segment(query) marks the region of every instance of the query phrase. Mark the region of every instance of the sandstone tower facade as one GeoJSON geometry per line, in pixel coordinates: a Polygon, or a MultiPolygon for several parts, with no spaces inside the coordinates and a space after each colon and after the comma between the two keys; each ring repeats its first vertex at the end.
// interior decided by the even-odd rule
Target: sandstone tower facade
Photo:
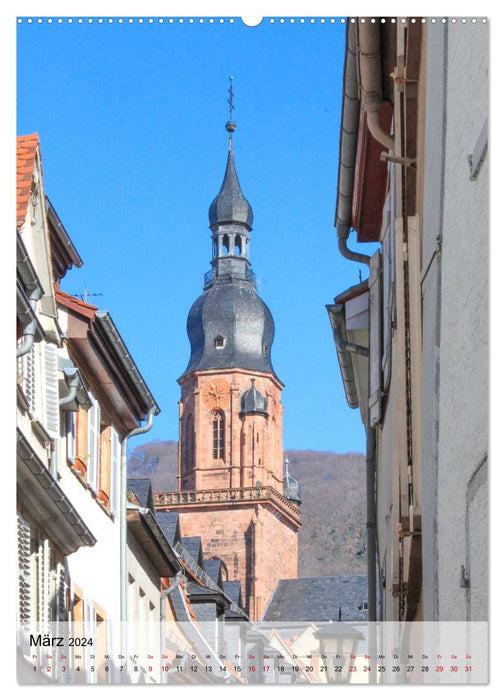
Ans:
{"type": "Polygon", "coordinates": [[[194,303],[188,315],[187,329],[192,351],[188,365],[180,379],[178,492],[157,494],[157,509],[179,511],[182,536],[200,536],[205,557],[221,559],[228,580],[240,580],[246,609],[251,619],[260,619],[279,578],[297,578],[298,536],[300,520],[298,483],[284,469],[282,434],[282,384],[274,372],[271,360],[271,348],[274,337],[274,323],[270,311],[258,295],[249,257],[253,212],[242,192],[235,169],[232,135],[236,125],[230,121],[226,125],[229,135],[229,151],[223,183],[209,210],[212,245],[212,268],[205,278],[204,292],[194,303]]]}

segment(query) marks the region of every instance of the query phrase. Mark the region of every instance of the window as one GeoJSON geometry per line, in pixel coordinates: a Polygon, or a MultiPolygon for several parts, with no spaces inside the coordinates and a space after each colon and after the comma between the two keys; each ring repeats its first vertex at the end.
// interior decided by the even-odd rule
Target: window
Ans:
{"type": "Polygon", "coordinates": [[[74,464],[76,455],[76,445],[75,416],[74,412],[68,411],[66,413],[66,436],[67,458],[68,463],[72,465],[74,464]]]}
{"type": "Polygon", "coordinates": [[[213,423],[213,459],[224,459],[224,415],[222,411],[219,411],[214,414],[213,423]]]}
{"type": "Polygon", "coordinates": [[[184,445],[185,447],[182,467],[183,471],[187,471],[194,466],[194,420],[191,413],[187,417],[185,427],[185,438],[184,445]]]}
{"type": "Polygon", "coordinates": [[[215,347],[216,349],[220,349],[224,347],[225,343],[225,340],[223,336],[219,335],[215,338],[215,347]]]}

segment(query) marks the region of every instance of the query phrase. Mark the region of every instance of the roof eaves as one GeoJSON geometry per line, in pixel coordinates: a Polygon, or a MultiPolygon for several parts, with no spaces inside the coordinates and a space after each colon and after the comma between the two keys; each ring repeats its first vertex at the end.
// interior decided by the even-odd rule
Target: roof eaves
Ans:
{"type": "MultiPolygon", "coordinates": [[[[96,543],[96,539],[67,496],[47,468],[33,450],[24,434],[17,428],[17,456],[23,466],[25,476],[23,480],[24,486],[32,492],[34,487],[43,495],[43,499],[37,502],[37,506],[49,508],[51,513],[51,517],[46,518],[46,527],[51,527],[51,535],[65,554],[70,554],[82,546],[92,546],[96,543]]],[[[18,490],[22,487],[18,481],[18,490]]]]}
{"type": "Polygon", "coordinates": [[[114,350],[117,359],[134,387],[146,406],[146,412],[156,415],[160,414],[160,409],[135,363],[110,315],[108,311],[97,311],[95,315],[95,321],[106,337],[109,341],[114,350]]]}
{"type": "Polygon", "coordinates": [[[46,194],[46,209],[49,221],[52,225],[54,232],[61,244],[62,248],[66,253],[67,258],[66,262],[68,270],[71,270],[72,264],[77,267],[81,267],[83,262],[71,239],[61,221],[52,204],[46,194]]]}

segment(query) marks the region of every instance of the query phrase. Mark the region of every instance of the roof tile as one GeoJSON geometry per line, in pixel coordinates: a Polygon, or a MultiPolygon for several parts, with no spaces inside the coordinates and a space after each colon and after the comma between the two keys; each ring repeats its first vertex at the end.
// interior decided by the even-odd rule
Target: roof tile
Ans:
{"type": "Polygon", "coordinates": [[[16,204],[17,226],[20,229],[26,218],[27,213],[31,182],[36,159],[37,148],[39,150],[39,138],[37,133],[24,136],[17,137],[17,161],[16,165],[17,175],[17,193],[16,204]]]}

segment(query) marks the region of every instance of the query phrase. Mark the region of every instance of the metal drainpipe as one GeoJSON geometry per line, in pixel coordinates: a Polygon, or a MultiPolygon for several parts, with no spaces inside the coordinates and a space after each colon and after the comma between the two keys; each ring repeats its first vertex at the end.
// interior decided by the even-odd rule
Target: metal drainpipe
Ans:
{"type": "Polygon", "coordinates": [[[142,426],[136,428],[127,433],[123,439],[121,445],[121,474],[120,482],[121,486],[120,495],[120,579],[121,583],[120,598],[121,644],[121,651],[126,662],[127,646],[127,592],[128,588],[127,555],[127,510],[126,506],[127,484],[127,454],[128,442],[131,437],[148,432],[151,428],[153,423],[155,407],[148,412],[147,422],[142,426]]]}
{"type": "MultiPolygon", "coordinates": [[[[26,327],[23,333],[23,344],[17,348],[16,357],[18,358],[28,353],[33,346],[37,325],[37,321],[35,317],[26,327]]],[[[29,297],[29,302],[33,312],[35,313],[36,302],[41,298],[41,289],[35,288],[31,293],[29,297]]]]}
{"type": "Polygon", "coordinates": [[[338,349],[342,351],[346,351],[355,353],[365,357],[369,357],[369,350],[367,347],[358,345],[344,340],[341,333],[341,327],[338,321],[339,316],[344,312],[344,304],[335,304],[333,305],[327,305],[328,310],[332,312],[334,321],[333,328],[333,335],[338,349]]]}
{"type": "Polygon", "coordinates": [[[69,393],[64,397],[59,400],[59,405],[60,407],[67,404],[71,403],[75,399],[80,382],[77,374],[73,375],[69,382],[69,393]]]}
{"type": "Polygon", "coordinates": [[[377,618],[376,607],[376,513],[375,490],[375,462],[376,440],[376,429],[371,427],[368,413],[368,423],[366,431],[366,484],[367,506],[367,557],[368,579],[368,621],[375,622],[377,618]]]}
{"type": "Polygon", "coordinates": [[[347,239],[349,234],[349,230],[345,237],[342,227],[339,227],[337,231],[338,235],[338,246],[339,250],[343,256],[347,259],[360,263],[365,264],[369,267],[371,258],[369,255],[361,253],[356,252],[348,249],[347,244],[347,239]]]}
{"type": "Polygon", "coordinates": [[[366,112],[368,128],[373,137],[387,149],[394,151],[394,138],[380,125],[379,116],[383,101],[381,69],[380,25],[376,23],[367,22],[357,25],[358,61],[362,104],[366,112]]]}

